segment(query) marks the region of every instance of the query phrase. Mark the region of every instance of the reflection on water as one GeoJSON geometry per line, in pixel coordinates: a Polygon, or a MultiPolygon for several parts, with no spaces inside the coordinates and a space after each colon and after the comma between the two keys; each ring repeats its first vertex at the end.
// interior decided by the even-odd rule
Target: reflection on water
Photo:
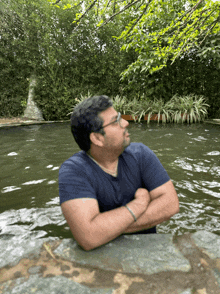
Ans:
{"type": "MultiPolygon", "coordinates": [[[[0,174],[0,195],[1,199],[0,210],[0,238],[8,239],[12,238],[16,239],[39,238],[48,236],[62,238],[71,237],[70,231],[61,212],[58,194],[58,169],[63,161],[79,150],[72,137],[68,124],[55,124],[53,125],[41,125],[0,130],[0,141],[1,145],[0,156],[1,167],[0,174]]],[[[186,125],[160,125],[154,124],[146,125],[130,124],[129,129],[132,142],[142,142],[151,148],[157,155],[168,172],[177,190],[180,202],[180,212],[168,221],[158,226],[158,232],[163,233],[181,234],[185,232],[193,232],[197,230],[206,230],[220,234],[220,126],[202,124],[186,125]]]]}

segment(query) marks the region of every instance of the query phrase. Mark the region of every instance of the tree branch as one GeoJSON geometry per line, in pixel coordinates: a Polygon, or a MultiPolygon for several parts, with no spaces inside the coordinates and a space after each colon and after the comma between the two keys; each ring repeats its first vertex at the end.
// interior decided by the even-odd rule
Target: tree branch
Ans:
{"type": "Polygon", "coordinates": [[[109,5],[112,0],[109,0],[105,7],[103,12],[101,13],[104,14],[109,5]]]}
{"type": "MultiPolygon", "coordinates": [[[[95,4],[97,1],[98,0],[94,0],[93,2],[86,10],[76,22],[76,24],[80,24],[79,23],[83,17],[87,14],[88,11],[92,9],[92,8],[95,4]]],[[[76,30],[77,29],[79,25],[77,25],[74,30],[76,30]]]]}
{"type": "MultiPolygon", "coordinates": [[[[173,29],[171,28],[175,29],[175,27],[176,23],[180,21],[188,14],[187,18],[186,18],[181,26],[180,26],[178,31],[177,34],[179,33],[180,29],[188,23],[187,19],[188,19],[190,15],[191,17],[191,15],[197,8],[200,3],[204,1],[205,0],[200,0],[196,5],[185,12],[180,18],[181,19],[177,19],[177,20],[174,24],[170,29],[173,29]]],[[[172,35],[172,32],[171,33],[172,35]]]]}
{"type": "MultiPolygon", "coordinates": [[[[207,32],[207,33],[204,38],[200,43],[199,46],[203,43],[206,38],[208,34],[215,26],[220,20],[220,17],[218,17],[215,22],[214,22],[212,26],[207,32]]],[[[206,31],[209,27],[205,30],[206,31]]]]}
{"type": "Polygon", "coordinates": [[[58,0],[54,3],[52,3],[52,5],[56,5],[63,0],[58,0]]]}
{"type": "MultiPolygon", "coordinates": [[[[195,30],[200,29],[208,18],[215,12],[214,10],[210,12],[208,16],[204,17],[202,15],[204,11],[201,12],[201,16],[194,22],[190,25],[188,29],[178,36],[180,38],[178,38],[179,40],[182,36],[186,35],[187,32],[194,26],[199,22],[202,21],[202,23],[199,23],[199,24],[195,30]]],[[[201,36],[202,36],[203,33],[202,33],[200,34],[198,35],[201,36]]],[[[175,45],[173,41],[173,45],[172,48],[174,48],[174,44],[175,45]]],[[[209,10],[211,9],[207,10],[205,11],[211,11],[209,10]]],[[[176,44],[178,41],[177,39],[176,44]]],[[[205,32],[207,30],[206,28],[205,32]]],[[[209,25],[208,28],[210,27],[209,25]]],[[[176,37],[175,38],[176,40],[176,37]]]]}
{"type": "Polygon", "coordinates": [[[153,0],[149,0],[149,1],[146,5],[141,15],[137,18],[135,22],[126,34],[125,37],[127,35],[128,37],[129,34],[133,29],[136,25],[141,19],[147,10],[147,9],[149,5],[153,0]]]}
{"type": "Polygon", "coordinates": [[[114,14],[109,18],[99,27],[97,28],[99,29],[103,26],[110,22],[115,16],[119,14],[128,9],[128,8],[141,1],[142,0],[137,0],[128,4],[122,9],[116,13],[114,14]]]}

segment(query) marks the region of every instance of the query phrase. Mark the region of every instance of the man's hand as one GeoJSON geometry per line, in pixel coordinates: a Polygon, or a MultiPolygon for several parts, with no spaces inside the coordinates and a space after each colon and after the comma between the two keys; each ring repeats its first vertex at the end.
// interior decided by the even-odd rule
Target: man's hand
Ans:
{"type": "Polygon", "coordinates": [[[147,189],[143,188],[139,188],[135,193],[134,197],[137,203],[145,207],[147,207],[145,208],[146,210],[148,206],[151,200],[150,197],[150,195],[147,189]]]}
{"type": "Polygon", "coordinates": [[[125,231],[124,233],[131,233],[147,229],[155,226],[163,222],[168,220],[175,214],[179,212],[179,203],[178,199],[177,194],[171,180],[168,182],[153,190],[149,193],[146,189],[138,189],[135,194],[137,194],[138,198],[140,197],[140,203],[145,203],[145,196],[149,202],[145,211],[136,222],[132,223],[125,231]]]}

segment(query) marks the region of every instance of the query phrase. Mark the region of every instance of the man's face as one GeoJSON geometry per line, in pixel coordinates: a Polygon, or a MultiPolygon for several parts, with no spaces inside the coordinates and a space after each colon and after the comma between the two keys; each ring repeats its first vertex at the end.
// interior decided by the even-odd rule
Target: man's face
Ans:
{"type": "Polygon", "coordinates": [[[118,113],[117,112],[113,107],[109,107],[109,108],[99,114],[103,121],[103,126],[107,125],[104,129],[105,133],[104,138],[104,147],[108,148],[109,149],[115,149],[123,151],[130,143],[130,139],[129,134],[127,128],[129,124],[126,120],[122,119],[122,118],[117,122],[118,113]]]}

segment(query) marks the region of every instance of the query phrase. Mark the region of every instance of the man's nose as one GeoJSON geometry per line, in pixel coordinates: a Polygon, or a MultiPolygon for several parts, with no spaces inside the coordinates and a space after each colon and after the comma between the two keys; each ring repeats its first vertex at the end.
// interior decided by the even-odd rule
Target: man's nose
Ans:
{"type": "Polygon", "coordinates": [[[129,123],[128,121],[122,118],[122,127],[124,128],[128,127],[129,123]]]}

